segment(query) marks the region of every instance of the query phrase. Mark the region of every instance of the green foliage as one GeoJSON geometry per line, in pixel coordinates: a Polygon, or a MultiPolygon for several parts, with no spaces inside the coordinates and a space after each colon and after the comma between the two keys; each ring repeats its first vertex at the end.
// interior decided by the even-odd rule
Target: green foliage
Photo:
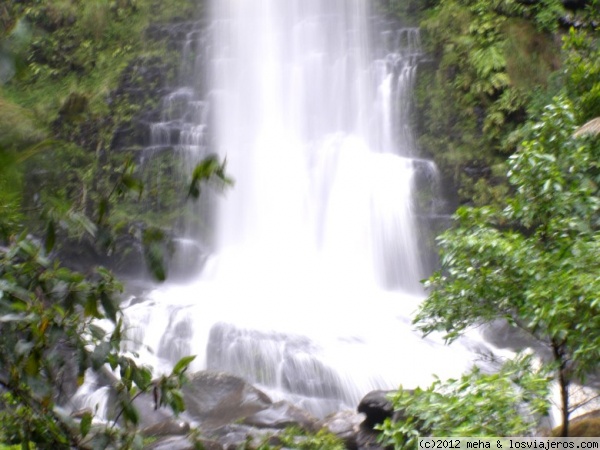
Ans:
{"type": "Polygon", "coordinates": [[[563,38],[563,49],[566,55],[565,64],[566,80],[566,90],[571,98],[576,99],[576,111],[578,122],[584,122],[600,116],[600,42],[595,35],[584,30],[572,30],[563,38]]]}
{"type": "Polygon", "coordinates": [[[156,228],[148,228],[143,231],[142,240],[144,248],[144,256],[148,268],[156,280],[164,282],[167,276],[165,258],[165,245],[167,238],[163,230],[156,228]]]}
{"type": "Polygon", "coordinates": [[[503,209],[495,207],[460,208],[455,215],[456,226],[439,237],[442,256],[442,271],[434,274],[425,284],[430,296],[423,304],[415,321],[423,332],[444,331],[447,340],[454,340],[469,327],[501,318],[524,330],[552,351],[554,358],[553,365],[563,392],[563,419],[568,420],[568,384],[582,379],[595,368],[600,357],[600,288],[598,252],[600,248],[600,156],[597,138],[589,137],[581,140],[572,136],[576,128],[572,103],[560,98],[546,108],[540,122],[528,126],[529,139],[523,142],[520,151],[510,158],[508,178],[513,188],[513,195],[508,198],[503,209]]]}
{"type": "MultiPolygon", "coordinates": [[[[142,42],[142,30],[153,13],[157,19],[185,12],[184,1],[155,5],[148,1],[83,2],[64,0],[55,2],[33,1],[14,3],[2,10],[29,24],[32,31],[25,69],[12,78],[0,94],[0,199],[0,229],[5,247],[0,247],[0,329],[4,337],[0,350],[0,385],[9,393],[2,403],[0,440],[29,448],[29,443],[43,447],[69,448],[75,446],[141,448],[142,440],[137,431],[139,416],[131,401],[142,393],[153,393],[157,407],[167,406],[177,415],[184,410],[182,390],[186,369],[193,357],[183,358],[170,374],[153,380],[149,368],[138,365],[134,359],[119,352],[123,333],[118,300],[120,285],[107,270],[99,267],[85,275],[67,269],[48,256],[65,238],[88,241],[110,250],[114,245],[114,207],[126,199],[139,200],[145,192],[131,157],[109,154],[110,139],[119,120],[131,119],[130,108],[117,103],[113,112],[104,105],[107,90],[114,88],[123,68],[135,54],[163,51],[142,42]],[[100,370],[107,366],[119,374],[119,380],[113,387],[116,393],[116,410],[111,424],[101,427],[92,424],[92,415],[87,413],[77,420],[65,415],[57,406],[68,394],[60,386],[82,384],[86,369],[100,370]],[[25,238],[25,230],[44,236],[41,244],[25,238]],[[96,325],[99,319],[114,325],[110,332],[96,325]],[[61,139],[41,141],[51,134],[61,139]],[[75,381],[69,379],[69,370],[74,371],[75,381]],[[21,214],[27,208],[29,218],[21,214]]],[[[153,247],[163,245],[148,227],[144,235],[148,253],[155,254],[153,247]]],[[[17,62],[15,48],[2,39],[2,58],[17,62]]],[[[185,198],[185,188],[180,191],[180,199],[185,198]]],[[[199,189],[200,177],[195,179],[199,189]]]]}
{"type": "Polygon", "coordinates": [[[21,450],[24,448],[20,445],[7,445],[0,443],[0,450],[21,450]]]}
{"type": "Polygon", "coordinates": [[[2,92],[0,89],[0,146],[4,148],[19,149],[32,144],[40,140],[44,137],[44,133],[37,127],[30,112],[14,103],[2,98],[2,92]]]}
{"type": "MultiPolygon", "coordinates": [[[[20,239],[11,246],[1,251],[0,288],[0,318],[3,341],[0,351],[0,365],[3,369],[0,375],[0,383],[19,404],[9,415],[20,417],[21,427],[28,436],[20,435],[25,440],[34,439],[34,430],[39,428],[38,422],[54,419],[52,408],[66,361],[74,357],[79,360],[78,377],[82,378],[89,359],[88,346],[119,346],[114,334],[104,340],[93,339],[90,332],[91,319],[104,317],[105,312],[98,303],[99,298],[107,299],[106,303],[114,302],[113,297],[120,287],[108,272],[100,268],[90,279],[61,267],[48,259],[38,245],[26,239],[20,239]],[[31,416],[31,421],[25,421],[25,416],[31,416]]],[[[48,441],[64,446],[71,441],[66,430],[58,420],[54,430],[46,435],[48,441]]],[[[115,333],[121,330],[118,326],[115,333]]]]}
{"type": "Polygon", "coordinates": [[[507,22],[505,30],[506,35],[505,52],[507,63],[507,72],[512,84],[519,89],[534,90],[547,86],[549,78],[560,66],[560,52],[551,34],[540,32],[531,21],[514,19],[507,22]]]}
{"type": "Polygon", "coordinates": [[[33,443],[61,448],[86,444],[96,446],[105,441],[118,443],[118,448],[129,448],[141,439],[135,434],[140,415],[133,406],[133,400],[141,393],[153,393],[157,407],[168,406],[177,415],[185,409],[181,387],[185,380],[185,372],[194,357],[186,357],[177,363],[170,374],[153,380],[150,368],[138,365],[134,359],[120,353],[121,342],[124,337],[117,296],[122,288],[110,272],[100,267],[88,276],[69,270],[48,259],[40,246],[22,237],[10,247],[0,249],[0,329],[4,338],[0,350],[0,384],[7,393],[2,402],[1,418],[3,425],[0,438],[7,443],[33,443]],[[113,423],[123,422],[121,429],[109,424],[103,429],[90,434],[92,415],[83,415],[78,424],[55,407],[62,396],[61,385],[68,382],[68,370],[76,370],[78,385],[83,382],[86,369],[101,370],[106,364],[120,376],[113,388],[117,395],[118,410],[113,423]],[[97,319],[106,319],[114,325],[110,332],[94,324],[97,319]]]}
{"type": "Polygon", "coordinates": [[[511,134],[526,121],[531,103],[541,97],[548,98],[547,90],[555,88],[550,82],[560,63],[559,49],[550,32],[555,32],[564,11],[560,0],[527,3],[514,0],[439,0],[434,8],[430,9],[421,24],[427,49],[435,58],[435,64],[425,66],[425,76],[419,77],[417,104],[419,112],[420,146],[436,160],[443,174],[458,185],[461,202],[494,198],[501,191],[505,190],[506,180],[504,176],[490,176],[490,168],[502,163],[517,148],[511,134]]]}
{"type": "Polygon", "coordinates": [[[0,32],[0,61],[10,61],[11,74],[3,79],[6,83],[0,92],[0,146],[13,162],[26,162],[12,165],[11,179],[0,180],[0,197],[8,199],[0,212],[11,225],[25,218],[29,230],[37,234],[46,233],[48,247],[60,249],[62,244],[79,240],[83,236],[59,221],[46,222],[46,218],[58,212],[90,217],[96,225],[98,241],[94,244],[98,253],[111,256],[118,265],[123,252],[116,247],[119,240],[140,240],[143,228],[172,228],[183,212],[184,200],[180,193],[189,187],[180,166],[174,168],[174,163],[161,164],[154,174],[145,175],[133,162],[138,160],[138,147],[113,150],[115,132],[131,129],[131,122],[140,111],[156,107],[157,99],[151,96],[174,76],[180,58],[158,34],[146,37],[145,30],[151,22],[171,21],[175,17],[189,19],[198,8],[192,0],[161,2],[155,0],[25,0],[0,7],[0,20],[8,27],[0,32]],[[54,142],[42,151],[23,158],[17,152],[35,145],[50,135],[54,142]],[[161,76],[145,76],[149,65],[160,68],[161,76]]]}
{"type": "MultiPolygon", "coordinates": [[[[34,33],[28,58],[29,70],[27,76],[28,81],[55,79],[76,72],[79,76],[94,77],[96,81],[102,82],[93,72],[101,72],[109,77],[109,82],[113,82],[127,60],[144,45],[142,41],[143,27],[149,22],[151,17],[155,20],[166,20],[168,16],[181,12],[165,7],[158,7],[150,0],[121,0],[117,1],[103,0],[88,2],[79,0],[41,1],[28,0],[11,6],[10,11],[16,17],[21,17],[33,25],[34,33]]],[[[188,10],[192,4],[188,1],[188,10]]]]}
{"type": "MultiPolygon", "coordinates": [[[[69,449],[68,441],[63,433],[64,431],[51,413],[35,410],[22,402],[11,394],[4,394],[0,402],[3,409],[0,413],[0,420],[2,424],[2,428],[0,431],[0,439],[7,444],[14,444],[19,449],[25,448],[29,449],[31,444],[37,444],[47,442],[51,442],[59,449],[69,449]]],[[[1,443],[0,448],[3,448],[1,443]]]]}
{"type": "Polygon", "coordinates": [[[342,441],[334,435],[326,431],[321,430],[313,434],[304,432],[295,428],[287,428],[283,434],[279,436],[282,442],[283,447],[294,448],[301,450],[343,450],[345,447],[342,441]]]}
{"type": "Polygon", "coordinates": [[[7,240],[14,230],[18,230],[19,224],[23,221],[23,216],[20,209],[21,191],[21,175],[18,171],[14,170],[15,156],[12,152],[4,151],[0,146],[0,167],[4,168],[0,181],[0,197],[2,200],[0,203],[0,242],[7,240]]]}
{"type": "Polygon", "coordinates": [[[533,370],[530,356],[505,363],[499,372],[491,374],[483,374],[476,367],[459,379],[451,379],[443,382],[438,379],[426,389],[418,388],[412,392],[401,389],[391,397],[395,409],[403,417],[395,423],[388,419],[379,428],[382,432],[380,439],[384,445],[393,445],[395,449],[414,448],[417,444],[418,438],[428,436],[521,436],[530,434],[535,429],[536,419],[548,413],[549,377],[538,370],[533,370]]]}
{"type": "Polygon", "coordinates": [[[197,199],[201,194],[200,185],[201,183],[211,180],[215,180],[226,186],[232,185],[234,181],[225,174],[226,164],[226,158],[222,163],[217,155],[209,155],[196,165],[192,174],[192,178],[188,192],[188,196],[197,199]]]}
{"type": "MultiPolygon", "coordinates": [[[[0,74],[4,83],[0,95],[0,328],[3,338],[0,348],[0,385],[6,393],[0,404],[0,441],[42,448],[142,448],[143,442],[138,432],[139,414],[132,401],[144,392],[154,395],[155,407],[168,407],[177,415],[185,409],[181,389],[191,357],[181,359],[170,374],[153,379],[151,371],[120,351],[124,334],[119,303],[120,284],[107,269],[97,266],[84,274],[65,268],[54,258],[64,241],[74,241],[86,248],[103,248],[108,255],[116,249],[119,205],[143,201],[146,190],[130,152],[112,153],[111,142],[116,129],[131,120],[136,112],[156,103],[146,95],[137,100],[122,94],[108,106],[106,98],[123,76],[135,77],[137,62],[155,60],[166,64],[177,59],[176,51],[167,53],[165,42],[145,41],[143,31],[151,20],[167,20],[182,13],[188,20],[194,4],[188,0],[161,2],[154,0],[111,0],[90,2],[79,0],[27,0],[0,6],[0,66],[11,69],[0,74]],[[86,370],[100,371],[110,367],[120,378],[112,387],[117,397],[109,425],[97,425],[88,411],[77,420],[65,414],[60,406],[84,380],[86,370]],[[131,67],[131,73],[123,74],[124,67],[131,67]]],[[[165,278],[162,250],[169,247],[164,230],[144,223],[137,229],[158,269],[152,271],[157,278],[165,278]]],[[[224,168],[213,156],[213,165],[192,176],[195,189],[199,194],[200,184],[214,177],[227,184],[224,168]]],[[[183,184],[175,205],[183,206],[188,185],[183,184]]],[[[161,88],[166,78],[150,87],[161,88]]],[[[140,216],[129,214],[129,223],[140,216]]]]}
{"type": "MultiPolygon", "coordinates": [[[[163,158],[146,173],[147,168],[133,163],[139,159],[137,144],[127,143],[127,148],[114,151],[114,135],[133,128],[132,123],[138,113],[157,107],[156,92],[173,78],[179,59],[178,52],[169,48],[166,39],[153,35],[148,39],[144,31],[152,21],[169,21],[176,17],[189,18],[197,8],[191,0],[160,2],[156,0],[106,0],[90,2],[79,0],[27,0],[2,7],[2,18],[16,31],[16,24],[23,23],[28,32],[22,55],[24,70],[10,79],[0,94],[0,142],[5,136],[11,147],[18,145],[22,148],[37,143],[45,136],[53,136],[53,146],[28,158],[26,163],[13,166],[21,184],[10,191],[15,200],[9,204],[11,213],[25,211],[29,229],[38,234],[45,233],[48,246],[59,250],[81,240],[82,235],[61,221],[45,220],[56,213],[90,217],[97,229],[96,242],[84,238],[84,243],[103,256],[109,256],[117,268],[127,256],[119,242],[141,240],[145,229],[173,227],[184,213],[185,200],[181,193],[188,188],[185,174],[172,158],[165,164],[163,158]],[[20,135],[29,139],[19,145],[20,135]],[[156,72],[145,70],[156,66],[156,72]],[[2,133],[5,125],[9,133],[2,133]]],[[[156,255],[156,247],[145,253],[156,255]]]]}
{"type": "Polygon", "coordinates": [[[257,450],[278,450],[287,448],[301,450],[343,450],[346,448],[342,440],[326,430],[321,430],[315,433],[308,432],[296,427],[287,427],[283,432],[278,434],[273,438],[266,439],[263,443],[258,446],[257,450]],[[270,444],[271,441],[277,441],[277,444],[270,444]]]}
{"type": "Polygon", "coordinates": [[[533,18],[538,28],[544,31],[557,31],[559,24],[559,19],[565,15],[565,10],[561,0],[541,0],[532,4],[528,12],[533,18]]]}

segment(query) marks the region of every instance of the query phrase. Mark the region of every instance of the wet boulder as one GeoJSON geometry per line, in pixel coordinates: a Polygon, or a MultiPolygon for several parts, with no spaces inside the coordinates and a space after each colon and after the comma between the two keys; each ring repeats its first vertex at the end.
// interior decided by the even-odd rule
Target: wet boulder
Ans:
{"type": "Polygon", "coordinates": [[[267,395],[240,378],[223,372],[202,371],[191,375],[188,383],[183,389],[186,406],[186,413],[191,419],[199,422],[202,429],[216,428],[240,420],[269,408],[273,403],[267,395]]]}
{"type": "Polygon", "coordinates": [[[172,419],[168,419],[163,421],[147,427],[141,431],[142,435],[147,437],[170,436],[179,436],[187,434],[190,430],[190,426],[189,423],[180,420],[172,419]]]}
{"type": "MultiPolygon", "coordinates": [[[[600,410],[594,410],[571,419],[569,425],[569,437],[600,437],[600,410]]],[[[562,429],[562,425],[559,425],[552,430],[551,435],[556,437],[560,436],[562,429]]]]}
{"type": "Polygon", "coordinates": [[[357,411],[364,414],[366,417],[363,424],[372,429],[375,425],[383,423],[387,418],[392,418],[394,412],[392,403],[387,396],[395,391],[375,390],[370,392],[363,397],[358,406],[357,411]]]}
{"type": "Polygon", "coordinates": [[[171,437],[166,437],[146,446],[144,450],[195,450],[198,448],[202,448],[205,450],[224,450],[223,446],[217,442],[207,439],[202,438],[193,440],[186,436],[169,436],[171,437]]]}
{"type": "Polygon", "coordinates": [[[394,411],[393,403],[387,397],[397,391],[376,390],[368,393],[360,402],[357,409],[359,413],[363,413],[366,418],[361,424],[356,437],[357,446],[358,450],[387,450],[388,447],[381,446],[378,441],[380,432],[374,429],[376,425],[381,424],[388,418],[394,421],[402,420],[403,416],[402,411],[394,411]]]}
{"type": "Polygon", "coordinates": [[[279,401],[271,405],[267,408],[248,417],[244,420],[244,424],[254,427],[261,428],[267,428],[282,429],[290,426],[294,426],[302,429],[306,431],[317,431],[317,419],[304,410],[299,408],[288,402],[284,401],[279,401]]]}
{"type": "Polygon", "coordinates": [[[361,413],[356,413],[352,411],[340,411],[329,415],[318,423],[318,427],[324,429],[340,438],[348,449],[353,450],[358,449],[358,445],[357,438],[360,431],[360,424],[365,420],[365,415],[361,413]]]}
{"type": "Polygon", "coordinates": [[[277,436],[280,430],[274,429],[261,429],[241,424],[229,424],[222,427],[205,432],[207,438],[222,445],[222,448],[228,450],[236,450],[242,448],[258,448],[265,443],[274,444],[276,445],[278,441],[277,436]]]}

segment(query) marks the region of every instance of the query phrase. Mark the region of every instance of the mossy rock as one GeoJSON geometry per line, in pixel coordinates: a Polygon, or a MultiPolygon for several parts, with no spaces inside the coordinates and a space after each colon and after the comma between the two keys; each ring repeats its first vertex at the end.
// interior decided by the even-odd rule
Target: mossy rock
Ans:
{"type": "MultiPolygon", "coordinates": [[[[592,417],[576,421],[570,424],[569,431],[569,437],[600,437],[600,417],[592,417]]],[[[552,436],[556,437],[560,436],[562,426],[558,426],[552,430],[552,436]]]]}
{"type": "Polygon", "coordinates": [[[59,111],[59,116],[67,120],[68,121],[72,121],[80,118],[87,109],[88,107],[88,97],[85,95],[79,93],[73,92],[66,99],[63,103],[59,111]]]}
{"type": "Polygon", "coordinates": [[[33,115],[27,110],[4,98],[0,95],[0,147],[6,147],[13,146],[20,148],[30,145],[44,138],[44,133],[36,124],[33,119],[33,115]]]}

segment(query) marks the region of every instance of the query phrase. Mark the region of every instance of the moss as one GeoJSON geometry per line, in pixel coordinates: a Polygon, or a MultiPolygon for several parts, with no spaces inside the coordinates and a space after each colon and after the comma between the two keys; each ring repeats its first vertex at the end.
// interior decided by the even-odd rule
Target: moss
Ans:
{"type": "MultiPolygon", "coordinates": [[[[569,429],[569,437],[600,437],[600,417],[591,418],[587,418],[580,420],[575,420],[571,422],[569,429]]],[[[557,437],[561,435],[562,426],[558,426],[552,430],[552,436],[557,437]]]]}
{"type": "Polygon", "coordinates": [[[34,30],[27,57],[28,69],[19,80],[14,80],[6,86],[6,96],[16,103],[33,110],[41,121],[48,124],[55,120],[59,107],[72,92],[77,92],[88,97],[91,113],[107,113],[106,101],[108,94],[118,85],[122,72],[135,57],[156,55],[171,58],[165,43],[146,38],[144,31],[153,21],[167,21],[184,13],[188,21],[195,3],[190,0],[180,0],[172,2],[158,2],[154,0],[131,0],[83,2],[79,0],[44,1],[34,2],[30,0],[12,6],[12,16],[26,18],[34,30]]]}
{"type": "MultiPolygon", "coordinates": [[[[18,60],[24,62],[24,70],[16,74],[0,90],[0,147],[9,144],[18,151],[47,138],[53,141],[44,151],[35,152],[23,163],[17,166],[16,179],[23,180],[21,194],[11,189],[10,210],[0,212],[0,219],[16,217],[19,205],[29,212],[28,222],[33,232],[41,231],[37,226],[40,215],[69,204],[75,211],[85,214],[103,230],[110,224],[117,224],[115,235],[106,237],[104,251],[108,251],[119,235],[130,235],[147,225],[172,226],[177,216],[175,210],[182,202],[173,200],[173,187],[160,192],[153,187],[141,203],[137,190],[131,195],[114,194],[125,188],[123,182],[132,185],[129,171],[143,133],[139,113],[157,108],[160,90],[170,83],[176,75],[181,56],[169,41],[169,33],[155,34],[146,31],[160,26],[155,24],[179,20],[190,21],[198,6],[194,0],[175,0],[167,2],[156,0],[24,0],[0,8],[1,23],[13,24],[27,22],[31,31],[27,45],[18,60]],[[146,203],[175,206],[150,213],[143,210],[146,203]],[[115,217],[107,217],[108,211],[112,211],[115,217]]],[[[168,167],[162,163],[153,171],[159,175],[170,172],[168,167]]]]}
{"type": "Polygon", "coordinates": [[[2,97],[2,91],[0,91],[0,147],[12,147],[21,148],[44,138],[45,133],[39,129],[30,111],[2,97]]]}
{"type": "Polygon", "coordinates": [[[421,23],[425,45],[433,60],[420,68],[420,76],[417,82],[418,135],[420,147],[425,156],[435,160],[444,176],[452,181],[457,188],[460,203],[479,203],[498,200],[507,190],[504,177],[492,175],[492,168],[501,164],[516,150],[519,141],[515,132],[530,118],[529,114],[539,112],[537,104],[542,105],[557,92],[557,85],[552,82],[560,67],[559,37],[543,30],[536,10],[529,6],[507,5],[495,7],[487,0],[440,0],[421,23]]]}
{"type": "Polygon", "coordinates": [[[89,101],[86,95],[74,92],[70,94],[63,103],[58,113],[62,117],[66,118],[67,120],[72,121],[80,118],[87,109],[89,101]]]}
{"type": "Polygon", "coordinates": [[[507,37],[505,48],[507,59],[507,72],[513,85],[521,89],[528,90],[547,86],[551,74],[559,69],[561,63],[560,58],[560,43],[555,35],[538,31],[534,25],[524,19],[516,19],[507,22],[505,33],[507,37]]]}

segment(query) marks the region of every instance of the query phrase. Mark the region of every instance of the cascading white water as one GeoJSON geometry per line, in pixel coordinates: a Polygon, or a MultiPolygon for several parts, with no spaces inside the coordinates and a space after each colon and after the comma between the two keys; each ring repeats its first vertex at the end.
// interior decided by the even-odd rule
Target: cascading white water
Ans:
{"type": "Polygon", "coordinates": [[[214,1],[215,54],[212,63],[213,94],[215,98],[216,134],[219,153],[227,157],[229,169],[237,184],[221,207],[218,229],[219,272],[228,271],[227,264],[244,265],[233,269],[237,275],[255,269],[264,274],[282,269],[302,278],[297,267],[302,263],[342,282],[349,279],[377,286],[381,282],[416,290],[422,270],[411,208],[413,161],[406,158],[412,149],[410,133],[395,133],[394,120],[406,118],[393,113],[397,104],[407,103],[406,91],[410,90],[416,61],[414,29],[402,31],[408,42],[394,49],[403,53],[389,53],[386,60],[373,58],[368,2],[361,0],[258,1],[214,1]],[[229,253],[234,262],[222,260],[229,253]]]}
{"type": "Polygon", "coordinates": [[[183,355],[198,354],[194,369],[227,370],[256,383],[276,397],[288,398],[320,415],[345,407],[353,407],[368,390],[429,383],[434,372],[442,377],[461,373],[472,363],[479,342],[464,340],[448,348],[433,338],[424,339],[411,329],[410,318],[422,296],[418,280],[424,276],[413,197],[414,177],[432,164],[415,158],[414,141],[409,124],[410,95],[420,52],[417,28],[377,30],[367,0],[214,0],[208,41],[211,47],[208,102],[211,123],[198,123],[194,130],[209,131],[214,151],[227,158],[227,171],[237,182],[220,201],[217,214],[215,251],[201,273],[192,282],[167,284],[153,291],[146,300],[125,308],[134,351],[160,370],[167,369],[183,355]]]}

